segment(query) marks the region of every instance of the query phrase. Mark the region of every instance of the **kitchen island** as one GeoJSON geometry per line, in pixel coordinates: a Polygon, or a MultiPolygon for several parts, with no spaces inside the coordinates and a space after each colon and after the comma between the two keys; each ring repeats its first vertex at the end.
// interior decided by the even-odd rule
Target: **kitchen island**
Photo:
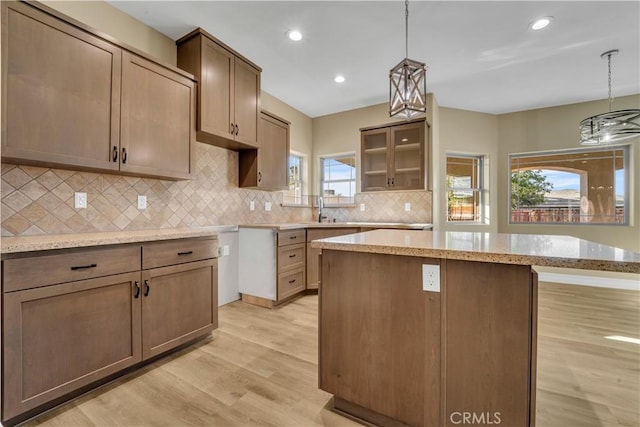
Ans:
{"type": "Polygon", "coordinates": [[[334,408],[341,413],[379,425],[450,426],[462,424],[524,426],[535,425],[537,286],[535,265],[639,273],[640,254],[571,237],[481,233],[378,230],[314,241],[311,246],[322,250],[319,320],[319,388],[334,394],[334,408]]]}

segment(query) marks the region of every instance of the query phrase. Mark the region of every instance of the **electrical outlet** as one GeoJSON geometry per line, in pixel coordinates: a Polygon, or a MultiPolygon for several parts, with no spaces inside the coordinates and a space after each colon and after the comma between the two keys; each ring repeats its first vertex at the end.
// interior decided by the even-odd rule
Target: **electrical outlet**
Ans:
{"type": "Polygon", "coordinates": [[[432,264],[423,264],[422,268],[423,284],[423,290],[426,291],[436,292],[440,292],[440,266],[432,264]]]}
{"type": "Polygon", "coordinates": [[[265,211],[271,211],[271,206],[272,206],[270,202],[266,202],[265,205],[265,211]]]}
{"type": "Polygon", "coordinates": [[[82,209],[87,208],[87,193],[83,192],[75,192],[74,197],[74,204],[76,209],[82,209]]]}
{"type": "Polygon", "coordinates": [[[139,210],[143,210],[147,208],[147,197],[144,195],[138,195],[137,202],[137,206],[139,210]]]}
{"type": "Polygon", "coordinates": [[[222,255],[225,256],[229,256],[230,252],[229,245],[223,245],[222,250],[223,248],[223,252],[222,255]]]}
{"type": "Polygon", "coordinates": [[[360,205],[360,211],[365,211],[365,205],[366,204],[362,203],[360,205]]]}
{"type": "Polygon", "coordinates": [[[408,202],[404,204],[404,210],[408,212],[411,211],[411,203],[408,203],[408,202]]]}
{"type": "Polygon", "coordinates": [[[254,211],[255,209],[255,203],[254,201],[250,201],[249,206],[250,211],[254,211]]]}

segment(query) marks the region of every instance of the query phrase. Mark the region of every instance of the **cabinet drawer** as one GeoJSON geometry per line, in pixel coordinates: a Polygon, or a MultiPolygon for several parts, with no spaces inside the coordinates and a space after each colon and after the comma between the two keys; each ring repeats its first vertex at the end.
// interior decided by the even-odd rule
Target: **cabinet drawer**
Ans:
{"type": "Polygon", "coordinates": [[[298,229],[294,230],[278,231],[278,246],[283,246],[306,242],[305,241],[306,235],[306,229],[298,229]]]}
{"type": "Polygon", "coordinates": [[[179,264],[206,259],[217,258],[218,243],[216,239],[187,239],[171,241],[155,242],[144,244],[142,250],[142,268],[147,269],[164,266],[179,264]]]}
{"type": "Polygon", "coordinates": [[[298,268],[304,268],[305,260],[305,243],[299,243],[301,244],[292,245],[278,248],[278,260],[277,258],[278,273],[282,273],[284,271],[292,270],[298,268]]]}
{"type": "Polygon", "coordinates": [[[285,274],[279,275],[278,280],[278,285],[277,300],[279,301],[303,290],[306,288],[304,278],[304,270],[300,270],[285,274]]]}
{"type": "Polygon", "coordinates": [[[99,277],[135,271],[140,269],[141,262],[140,245],[103,248],[77,249],[62,253],[50,255],[11,259],[3,261],[3,291],[8,292],[99,277]]]}
{"type": "Polygon", "coordinates": [[[307,229],[307,241],[309,241],[326,238],[356,233],[357,233],[361,230],[355,227],[353,228],[335,228],[313,229],[307,229]]]}

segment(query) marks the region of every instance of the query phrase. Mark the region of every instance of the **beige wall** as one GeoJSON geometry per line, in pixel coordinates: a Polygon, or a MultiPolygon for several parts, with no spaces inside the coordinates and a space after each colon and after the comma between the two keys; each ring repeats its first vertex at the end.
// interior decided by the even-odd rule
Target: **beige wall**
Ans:
{"type": "Polygon", "coordinates": [[[105,33],[162,61],[175,66],[176,62],[176,50],[175,41],[107,3],[103,1],[60,1],[47,0],[40,2],[50,7],[93,28],[105,33]]]}
{"type": "MultiPolygon", "coordinates": [[[[499,231],[513,233],[558,234],[570,235],[589,240],[640,252],[640,184],[640,145],[639,137],[622,143],[631,144],[630,191],[634,203],[631,207],[630,226],[600,225],[539,225],[529,224],[525,225],[509,224],[508,219],[509,200],[508,193],[509,170],[508,165],[508,154],[521,152],[580,148],[578,141],[578,124],[583,118],[608,111],[608,100],[595,101],[513,113],[498,116],[498,145],[499,149],[498,176],[499,199],[498,208],[498,217],[499,231]]],[[[613,106],[614,110],[634,108],[640,108],[640,95],[615,98],[613,106]]]]}

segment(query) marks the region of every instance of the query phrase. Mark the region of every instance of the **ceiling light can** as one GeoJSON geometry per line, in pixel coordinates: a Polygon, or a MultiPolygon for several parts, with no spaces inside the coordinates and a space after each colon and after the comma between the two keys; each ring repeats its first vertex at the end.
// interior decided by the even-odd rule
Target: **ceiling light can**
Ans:
{"type": "Polygon", "coordinates": [[[302,34],[300,31],[296,30],[291,30],[287,32],[287,34],[288,38],[293,41],[300,41],[302,38],[302,34]]]}
{"type": "Polygon", "coordinates": [[[338,75],[334,77],[334,82],[338,83],[342,83],[345,82],[345,77],[342,75],[338,75]]]}
{"type": "Polygon", "coordinates": [[[530,24],[530,28],[533,30],[540,30],[547,27],[553,20],[554,18],[551,16],[545,16],[547,17],[542,17],[537,19],[530,24]]]}

